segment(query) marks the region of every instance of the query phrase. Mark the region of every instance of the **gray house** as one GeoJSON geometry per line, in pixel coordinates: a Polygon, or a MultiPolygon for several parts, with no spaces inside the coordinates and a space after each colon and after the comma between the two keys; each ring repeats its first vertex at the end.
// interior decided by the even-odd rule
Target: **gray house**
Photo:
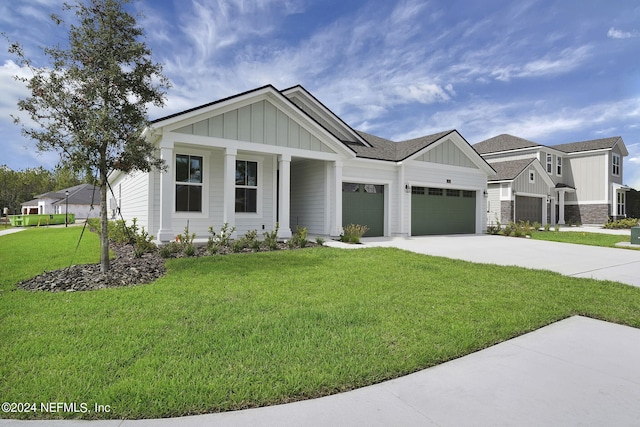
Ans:
{"type": "Polygon", "coordinates": [[[473,145],[474,149],[498,171],[498,176],[490,179],[488,185],[488,220],[490,224],[497,219],[503,223],[523,219],[534,220],[542,223],[561,224],[572,222],[587,224],[603,224],[609,219],[626,217],[626,193],[630,188],[622,184],[623,168],[623,158],[629,154],[621,137],[614,137],[550,146],[546,146],[511,135],[503,134],[473,145]]]}

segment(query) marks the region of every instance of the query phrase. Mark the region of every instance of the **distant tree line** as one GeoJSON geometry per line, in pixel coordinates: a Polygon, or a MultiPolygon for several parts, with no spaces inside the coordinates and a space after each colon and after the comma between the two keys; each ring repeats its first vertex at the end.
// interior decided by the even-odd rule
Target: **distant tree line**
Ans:
{"type": "Polygon", "coordinates": [[[20,212],[22,203],[33,199],[38,195],[67,188],[84,183],[92,183],[92,178],[90,175],[82,176],[71,171],[70,169],[63,166],[58,166],[52,170],[43,169],[43,167],[31,168],[15,171],[4,165],[0,165],[0,213],[5,207],[9,209],[9,214],[19,214],[20,212]]]}

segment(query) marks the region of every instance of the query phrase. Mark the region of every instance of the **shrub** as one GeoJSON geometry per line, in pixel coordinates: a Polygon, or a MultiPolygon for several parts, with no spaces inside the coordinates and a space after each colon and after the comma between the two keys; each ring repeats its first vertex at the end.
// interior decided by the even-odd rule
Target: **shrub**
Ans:
{"type": "Polygon", "coordinates": [[[320,246],[324,245],[325,241],[325,239],[319,236],[315,239],[316,244],[320,246]]]}
{"type": "Polygon", "coordinates": [[[306,227],[296,227],[296,230],[293,237],[292,236],[291,242],[293,242],[294,247],[297,246],[301,248],[307,247],[306,246],[308,242],[307,238],[308,232],[308,231],[306,227]]]}
{"type": "Polygon", "coordinates": [[[188,220],[184,230],[184,234],[178,234],[176,237],[176,241],[178,245],[182,251],[186,256],[191,256],[195,255],[196,251],[195,247],[194,242],[196,235],[195,233],[190,233],[188,220]]]}
{"type": "Polygon", "coordinates": [[[181,250],[179,246],[176,242],[171,242],[167,244],[162,246],[159,251],[161,257],[164,258],[170,258],[181,250]]]}
{"type": "Polygon", "coordinates": [[[496,218],[495,223],[496,224],[487,226],[487,233],[492,235],[496,235],[500,233],[502,228],[501,225],[501,224],[497,217],[496,218]]]}
{"type": "Polygon", "coordinates": [[[210,235],[207,242],[207,249],[210,254],[214,254],[218,252],[221,247],[230,247],[231,241],[231,236],[235,230],[235,226],[230,228],[228,223],[224,223],[218,235],[210,225],[209,230],[210,235]]]}
{"type": "Polygon", "coordinates": [[[538,232],[541,227],[541,223],[540,223],[536,221],[535,221],[532,226],[533,230],[538,232]]]}
{"type": "Polygon", "coordinates": [[[242,251],[244,248],[244,243],[242,239],[241,239],[234,241],[232,245],[232,250],[234,253],[238,253],[242,251]]]}
{"type": "Polygon", "coordinates": [[[544,231],[546,232],[550,231],[551,224],[550,223],[546,223],[544,226],[544,231]]]}
{"type": "Polygon", "coordinates": [[[605,224],[604,223],[604,227],[608,229],[625,229],[633,227],[638,226],[640,221],[638,218],[625,218],[618,220],[614,221],[610,221],[605,224]]]}
{"type": "Polygon", "coordinates": [[[279,229],[279,223],[276,223],[275,229],[270,232],[267,232],[263,233],[265,246],[270,250],[276,250],[278,246],[277,238],[279,229]]]}
{"type": "Polygon", "coordinates": [[[370,229],[365,225],[353,224],[349,224],[343,228],[343,233],[341,236],[341,240],[342,242],[359,244],[361,237],[370,229]]]}

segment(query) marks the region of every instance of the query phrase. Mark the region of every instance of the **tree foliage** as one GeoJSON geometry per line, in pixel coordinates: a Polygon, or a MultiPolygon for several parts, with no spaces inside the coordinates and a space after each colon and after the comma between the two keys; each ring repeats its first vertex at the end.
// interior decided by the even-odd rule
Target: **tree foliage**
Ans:
{"type": "MultiPolygon", "coordinates": [[[[142,132],[148,123],[147,112],[148,105],[163,106],[165,91],[169,86],[167,78],[163,76],[161,65],[152,61],[151,53],[143,39],[143,32],[132,15],[124,9],[129,0],[79,0],[74,4],[64,4],[63,10],[74,10],[77,22],[68,26],[68,46],[50,46],[42,49],[50,64],[38,68],[26,55],[18,43],[12,43],[9,51],[17,55],[21,65],[30,68],[33,74],[30,78],[15,77],[27,85],[32,95],[18,102],[19,109],[26,112],[36,126],[22,125],[22,134],[35,140],[39,151],[58,151],[65,162],[75,170],[90,169],[97,175],[101,193],[103,228],[107,221],[107,178],[110,173],[117,170],[126,172],[147,171],[164,166],[152,143],[147,140],[142,132]]],[[[108,241],[105,237],[102,241],[102,272],[109,270],[108,241]]],[[[52,19],[59,25],[67,26],[62,18],[52,14],[52,19]]],[[[19,124],[21,119],[13,118],[19,124]]]]}

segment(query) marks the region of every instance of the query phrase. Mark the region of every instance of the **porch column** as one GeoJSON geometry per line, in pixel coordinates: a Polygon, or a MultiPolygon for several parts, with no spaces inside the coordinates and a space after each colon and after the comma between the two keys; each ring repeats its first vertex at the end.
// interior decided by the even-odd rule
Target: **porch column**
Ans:
{"type": "Polygon", "coordinates": [[[160,158],[164,160],[167,167],[166,171],[160,173],[160,204],[159,208],[160,214],[159,222],[160,227],[157,236],[157,240],[161,242],[167,242],[174,239],[175,235],[172,229],[172,224],[174,197],[174,174],[173,143],[168,147],[160,147],[160,158]]]}
{"type": "Polygon", "coordinates": [[[342,161],[336,161],[333,163],[333,167],[334,201],[335,208],[330,231],[330,235],[336,237],[341,235],[342,231],[342,167],[343,169],[342,161]]]}
{"type": "Polygon", "coordinates": [[[291,155],[279,155],[278,163],[279,171],[279,226],[278,237],[283,238],[289,238],[293,235],[290,226],[290,171],[291,155]]]}
{"type": "Polygon", "coordinates": [[[547,199],[549,199],[545,196],[542,200],[542,223],[541,225],[547,224],[548,222],[547,212],[548,210],[548,206],[547,199]]]}
{"type": "Polygon", "coordinates": [[[559,213],[558,224],[560,225],[564,225],[565,223],[565,193],[564,191],[560,191],[558,192],[559,200],[559,213]]]}
{"type": "MultiPolygon", "coordinates": [[[[223,185],[223,224],[227,223],[230,229],[235,226],[235,179],[236,163],[237,149],[233,148],[226,148],[224,156],[223,185]]],[[[238,234],[234,231],[231,236],[234,240],[238,234]]]]}

